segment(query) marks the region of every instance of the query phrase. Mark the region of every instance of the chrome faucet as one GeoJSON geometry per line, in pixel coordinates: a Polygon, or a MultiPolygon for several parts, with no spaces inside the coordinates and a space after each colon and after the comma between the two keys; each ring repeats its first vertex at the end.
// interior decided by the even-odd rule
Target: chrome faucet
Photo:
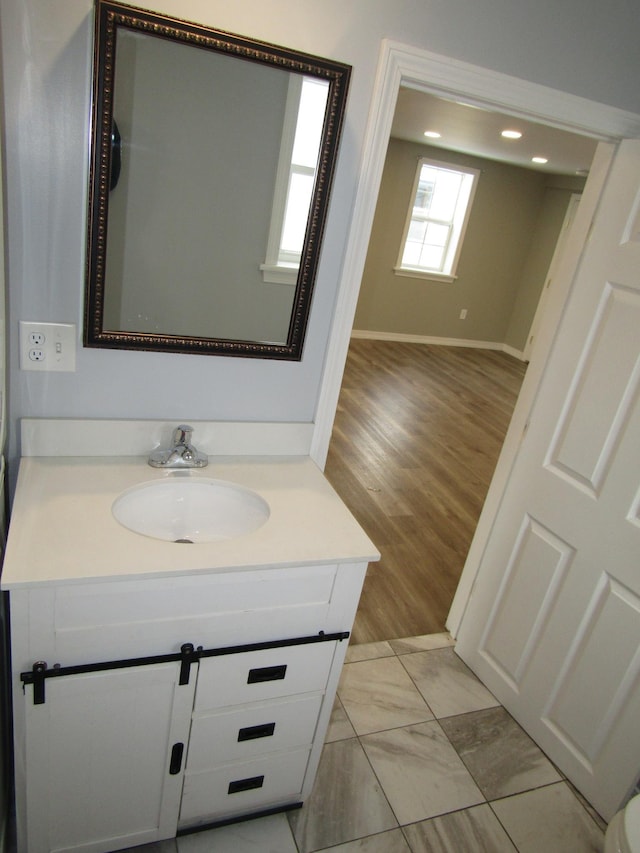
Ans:
{"type": "Polygon", "coordinates": [[[191,438],[193,431],[193,427],[182,424],[174,430],[172,447],[168,449],[159,449],[151,452],[147,463],[154,468],[174,468],[193,467],[198,468],[205,467],[208,463],[207,455],[197,450],[191,443],[191,438]]]}

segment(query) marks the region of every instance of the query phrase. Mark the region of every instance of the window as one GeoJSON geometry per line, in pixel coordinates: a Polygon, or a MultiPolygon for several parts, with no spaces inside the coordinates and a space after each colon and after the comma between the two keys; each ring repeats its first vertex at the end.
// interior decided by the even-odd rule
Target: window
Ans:
{"type": "Polygon", "coordinates": [[[296,283],[313,189],[322,133],[328,90],[328,81],[291,74],[278,171],[265,263],[261,267],[265,281],[294,284],[296,283]]]}
{"type": "Polygon", "coordinates": [[[422,158],[419,162],[412,194],[412,204],[409,210],[402,241],[400,255],[395,271],[400,274],[453,280],[479,172],[473,169],[462,168],[422,158]]]}

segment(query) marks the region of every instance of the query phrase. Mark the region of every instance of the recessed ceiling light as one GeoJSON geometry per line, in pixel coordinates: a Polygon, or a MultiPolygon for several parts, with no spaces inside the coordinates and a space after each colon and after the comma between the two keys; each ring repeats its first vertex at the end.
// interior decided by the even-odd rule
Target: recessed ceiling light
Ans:
{"type": "Polygon", "coordinates": [[[510,139],[520,139],[522,136],[522,132],[515,130],[508,129],[502,131],[501,134],[502,137],[510,139]]]}
{"type": "Polygon", "coordinates": [[[430,138],[441,138],[441,134],[437,132],[433,131],[425,131],[423,136],[430,138]]]}
{"type": "Polygon", "coordinates": [[[532,158],[532,162],[539,164],[544,164],[548,163],[548,159],[543,157],[539,157],[537,156],[532,158]]]}

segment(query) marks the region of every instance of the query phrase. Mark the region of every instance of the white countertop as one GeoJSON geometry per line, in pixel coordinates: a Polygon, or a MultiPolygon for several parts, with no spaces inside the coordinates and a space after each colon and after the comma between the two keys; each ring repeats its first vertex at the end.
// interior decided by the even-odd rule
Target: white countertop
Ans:
{"type": "Polygon", "coordinates": [[[128,530],[115,521],[110,508],[122,491],[141,483],[166,478],[176,473],[149,467],[145,457],[24,457],[21,462],[0,587],[5,590],[34,585],[164,576],[198,572],[308,565],[322,563],[371,562],[379,559],[380,554],[312,460],[305,456],[285,457],[211,457],[207,468],[189,470],[188,476],[229,481],[256,491],[270,506],[270,518],[259,530],[233,539],[186,545],[152,539],[128,530]]]}

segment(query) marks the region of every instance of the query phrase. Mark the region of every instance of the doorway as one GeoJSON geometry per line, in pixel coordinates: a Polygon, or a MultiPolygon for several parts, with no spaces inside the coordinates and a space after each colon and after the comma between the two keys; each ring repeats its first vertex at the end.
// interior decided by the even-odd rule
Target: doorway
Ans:
{"type": "Polygon", "coordinates": [[[500,351],[356,338],[351,342],[325,474],[381,553],[380,561],[369,565],[352,633],[352,643],[366,643],[442,632],[525,372],[525,363],[500,351]]]}
{"type": "Polygon", "coordinates": [[[556,129],[548,131],[522,119],[515,123],[525,137],[520,145],[500,137],[500,129],[515,126],[511,117],[449,103],[423,93],[400,89],[356,315],[356,339],[351,341],[325,473],[381,552],[381,561],[369,567],[354,628],[354,642],[371,642],[445,631],[445,623],[524,376],[525,363],[507,352],[522,354],[573,192],[583,188],[585,178],[574,173],[589,170],[596,143],[556,129]],[[474,169],[480,176],[455,279],[398,275],[393,271],[417,162],[424,156],[474,169]],[[442,144],[433,147],[422,135],[424,126],[442,130],[442,144]],[[532,168],[528,158],[544,150],[550,165],[532,168]],[[459,304],[469,305],[472,318],[459,322],[459,304]],[[433,337],[412,335],[416,331],[429,331],[433,337]]]}
{"type": "Polygon", "coordinates": [[[356,339],[351,341],[325,473],[382,553],[381,561],[369,568],[354,628],[354,642],[369,642],[443,631],[525,372],[523,353],[556,248],[573,195],[582,188],[595,151],[595,141],[488,111],[451,103],[422,92],[400,88],[356,314],[356,339]],[[416,166],[426,156],[444,166],[473,168],[479,179],[455,278],[396,275],[395,266],[416,166]],[[524,139],[516,142],[499,134],[505,128],[518,127],[524,139]],[[423,134],[424,127],[441,129],[442,136],[435,146],[423,134]],[[547,154],[548,165],[533,166],[529,159],[537,152],[547,154]],[[471,318],[460,321],[460,305],[469,305],[471,318]]]}
{"type": "MultiPolygon", "coordinates": [[[[323,468],[326,460],[359,289],[394,111],[401,84],[429,90],[450,98],[459,97],[490,109],[521,115],[534,114],[536,119],[602,139],[623,136],[631,131],[628,114],[535,85],[524,83],[485,69],[456,62],[421,51],[389,43],[385,45],[378,82],[373,101],[376,106],[367,135],[362,172],[336,314],[336,318],[321,392],[312,448],[312,456],[323,468]]],[[[511,424],[494,484],[491,512],[499,502],[500,479],[505,477],[520,434],[526,423],[527,406],[531,404],[548,352],[561,305],[559,296],[546,324],[546,333],[540,335],[534,368],[528,372],[526,395],[524,391],[511,424]]],[[[592,213],[604,181],[612,146],[601,146],[588,187],[592,187],[582,216],[578,216],[574,230],[574,239],[579,247],[584,243],[592,213]]],[[[472,585],[481,544],[476,533],[449,617],[447,626],[455,637],[472,585]]]]}

